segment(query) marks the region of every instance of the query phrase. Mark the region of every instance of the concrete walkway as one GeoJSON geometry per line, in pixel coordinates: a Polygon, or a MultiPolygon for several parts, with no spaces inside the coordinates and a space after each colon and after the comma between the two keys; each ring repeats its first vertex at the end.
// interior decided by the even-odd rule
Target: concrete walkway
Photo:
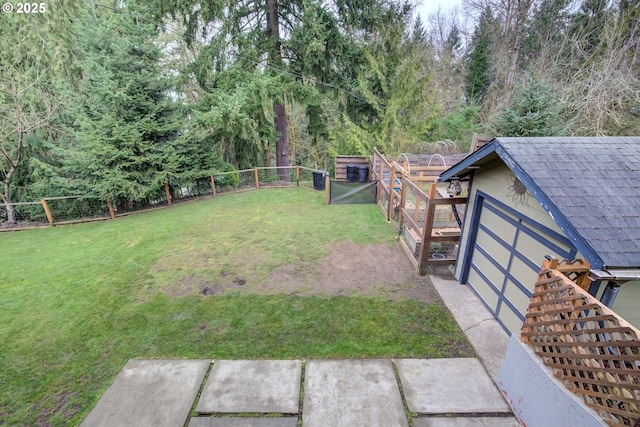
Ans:
{"type": "Polygon", "coordinates": [[[280,360],[130,360],[81,425],[89,426],[288,427],[350,427],[354,426],[409,427],[465,427],[469,426],[515,427],[520,425],[494,383],[509,339],[468,289],[452,280],[434,277],[432,281],[476,349],[479,358],[437,359],[280,360]]]}

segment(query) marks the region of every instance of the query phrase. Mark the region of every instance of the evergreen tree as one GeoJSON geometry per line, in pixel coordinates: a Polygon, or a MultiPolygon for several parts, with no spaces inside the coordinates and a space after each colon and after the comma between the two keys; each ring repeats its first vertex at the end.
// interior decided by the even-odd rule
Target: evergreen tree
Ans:
{"type": "Polygon", "coordinates": [[[126,13],[114,13],[109,10],[98,9],[87,15],[80,25],[79,43],[84,56],[81,62],[82,71],[77,106],[69,113],[74,120],[71,132],[74,137],[66,148],[63,170],[68,180],[80,186],[76,191],[87,191],[100,198],[109,197],[114,203],[131,205],[158,194],[164,181],[176,174],[193,159],[186,159],[175,144],[181,125],[176,106],[170,97],[172,86],[169,79],[161,75],[160,61],[160,49],[154,42],[156,32],[154,27],[136,19],[126,13]]]}
{"type": "Polygon", "coordinates": [[[607,8],[608,0],[583,0],[579,11],[572,16],[569,32],[571,38],[574,46],[571,46],[573,53],[579,55],[579,57],[587,59],[594,51],[600,43],[601,33],[610,14],[607,8]]]}
{"type": "MultiPolygon", "coordinates": [[[[342,0],[329,1],[321,0],[250,0],[241,2],[230,0],[215,2],[167,0],[147,0],[155,6],[158,18],[183,19],[190,39],[195,39],[202,35],[209,41],[198,61],[198,81],[205,91],[215,90],[216,74],[236,64],[247,70],[253,69],[282,79],[282,91],[272,96],[274,125],[277,137],[275,156],[277,166],[289,166],[289,156],[286,103],[293,100],[309,106],[310,128],[316,130],[325,127],[317,123],[326,117],[316,114],[323,98],[316,95],[331,91],[330,87],[340,87],[352,92],[358,87],[358,76],[365,62],[361,48],[391,19],[395,19],[394,13],[404,16],[410,8],[406,0],[385,0],[346,2],[342,0]]],[[[375,114],[375,110],[359,98],[347,97],[341,101],[351,116],[375,114]]],[[[260,144],[269,139],[257,134],[259,139],[253,143],[260,144]]],[[[288,179],[288,171],[282,171],[281,179],[288,179]]]]}
{"type": "MultiPolygon", "coordinates": [[[[434,91],[433,103],[430,110],[437,112],[435,119],[431,121],[427,133],[422,137],[422,141],[434,141],[451,140],[460,146],[467,145],[475,129],[474,121],[478,110],[475,106],[470,104],[466,105],[465,83],[468,59],[465,54],[463,41],[464,35],[460,30],[458,13],[455,9],[448,14],[436,13],[430,17],[429,45],[426,60],[422,62],[432,70],[432,80],[429,85],[434,91]]],[[[414,151],[423,151],[425,143],[418,148],[414,151]]]]}
{"type": "Polygon", "coordinates": [[[412,33],[411,40],[412,43],[424,43],[427,39],[427,34],[420,16],[418,16],[415,21],[412,33]]]}
{"type": "Polygon", "coordinates": [[[251,168],[259,165],[272,166],[269,147],[279,138],[273,126],[274,115],[271,100],[281,92],[280,79],[254,71],[246,71],[237,66],[216,74],[216,89],[204,93],[200,101],[192,106],[193,118],[190,129],[209,142],[209,150],[213,152],[235,167],[240,169],[251,168]]]}
{"type": "Polygon", "coordinates": [[[55,13],[47,10],[48,4],[40,3],[36,14],[3,13],[0,23],[0,176],[1,183],[0,200],[6,205],[7,219],[10,224],[16,221],[11,203],[13,199],[12,188],[15,178],[20,175],[21,171],[32,152],[30,145],[34,140],[34,134],[50,129],[50,125],[61,108],[61,100],[58,92],[63,81],[72,71],[72,37],[71,18],[78,7],[73,2],[61,1],[58,5],[60,10],[55,13]]]}
{"type": "Polygon", "coordinates": [[[468,104],[482,104],[482,99],[492,81],[491,66],[492,34],[493,32],[494,20],[490,9],[486,7],[483,11],[478,25],[475,31],[472,41],[472,49],[468,59],[468,70],[465,85],[465,92],[468,104]]]}
{"type": "MultiPolygon", "coordinates": [[[[398,153],[422,140],[428,135],[437,112],[435,93],[432,50],[418,20],[412,31],[407,31],[405,21],[397,11],[386,19],[387,25],[380,27],[376,39],[363,49],[367,63],[360,75],[357,91],[368,102],[361,114],[369,119],[357,121],[357,115],[349,121],[342,117],[337,127],[346,131],[345,140],[357,134],[368,134],[363,140],[369,143],[369,152],[372,148],[372,144],[385,151],[398,153]],[[353,125],[361,128],[359,132],[353,132],[353,125]],[[373,113],[368,113],[367,108],[373,109],[373,113]]],[[[351,143],[350,147],[355,147],[359,144],[351,143]]]]}
{"type": "Polygon", "coordinates": [[[562,116],[563,110],[563,104],[542,80],[534,78],[528,78],[524,84],[516,88],[511,105],[500,110],[494,121],[495,135],[512,137],[519,136],[527,137],[542,136],[563,136],[569,127],[567,120],[562,116]]]}
{"type": "Polygon", "coordinates": [[[462,49],[462,44],[459,27],[455,23],[449,32],[445,41],[445,51],[454,58],[458,56],[458,52],[462,49]]]}
{"type": "Polygon", "coordinates": [[[527,61],[531,61],[537,58],[548,50],[547,54],[554,57],[561,45],[562,40],[566,35],[566,29],[568,18],[566,10],[569,4],[569,0],[542,0],[539,4],[532,17],[528,22],[521,54],[523,59],[527,61]]]}

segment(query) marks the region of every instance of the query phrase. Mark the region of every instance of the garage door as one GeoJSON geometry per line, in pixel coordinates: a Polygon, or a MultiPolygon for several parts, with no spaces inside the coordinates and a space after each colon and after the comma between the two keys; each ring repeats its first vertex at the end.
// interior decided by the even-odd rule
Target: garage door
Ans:
{"type": "Polygon", "coordinates": [[[561,259],[574,259],[577,251],[564,236],[531,219],[524,214],[478,191],[476,197],[470,227],[471,232],[462,271],[461,282],[469,285],[478,295],[507,332],[519,334],[541,263],[547,254],[561,259]]]}

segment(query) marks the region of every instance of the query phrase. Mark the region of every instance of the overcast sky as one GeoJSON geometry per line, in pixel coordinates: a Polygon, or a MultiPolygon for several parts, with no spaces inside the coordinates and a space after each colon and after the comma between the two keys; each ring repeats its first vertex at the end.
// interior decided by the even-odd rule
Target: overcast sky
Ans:
{"type": "Polygon", "coordinates": [[[416,10],[420,15],[423,22],[427,22],[428,15],[438,10],[438,6],[444,11],[455,6],[461,7],[461,0],[418,0],[416,1],[422,4],[417,6],[416,10]]]}

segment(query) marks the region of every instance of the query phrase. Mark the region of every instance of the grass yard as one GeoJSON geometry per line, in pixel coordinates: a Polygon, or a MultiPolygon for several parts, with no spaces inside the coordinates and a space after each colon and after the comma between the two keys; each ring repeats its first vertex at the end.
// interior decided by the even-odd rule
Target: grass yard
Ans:
{"type": "Polygon", "coordinates": [[[340,243],[397,245],[393,228],[385,222],[376,205],[324,206],[324,194],[295,188],[256,191],[208,199],[110,221],[0,234],[0,425],[78,425],[130,358],[357,358],[380,357],[439,357],[472,355],[471,347],[451,316],[439,302],[427,303],[408,298],[390,299],[383,296],[350,294],[336,296],[308,293],[304,296],[261,291],[253,286],[271,278],[274,271],[292,265],[304,273],[340,243]],[[218,286],[217,282],[238,284],[237,290],[218,286]],[[214,294],[203,294],[202,289],[214,289],[214,294]],[[240,280],[248,280],[246,293],[240,280]]]}

